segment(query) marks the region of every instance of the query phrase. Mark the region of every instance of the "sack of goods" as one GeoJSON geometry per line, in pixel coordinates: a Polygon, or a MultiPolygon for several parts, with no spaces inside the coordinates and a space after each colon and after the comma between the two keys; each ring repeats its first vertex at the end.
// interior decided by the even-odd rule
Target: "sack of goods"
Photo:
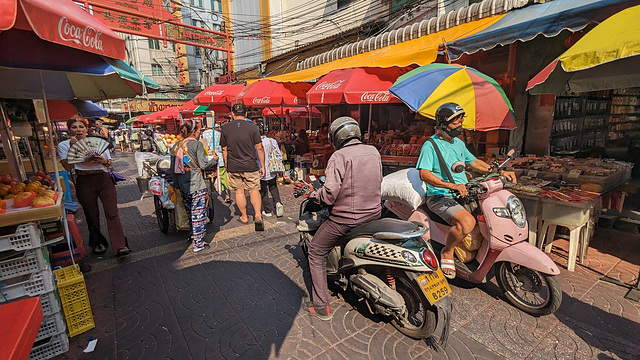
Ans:
{"type": "Polygon", "coordinates": [[[388,175],[383,178],[381,190],[382,200],[396,201],[404,204],[415,210],[422,204],[423,204],[426,198],[426,183],[420,179],[419,170],[415,168],[407,168],[388,175]]]}
{"type": "Polygon", "coordinates": [[[475,259],[478,250],[482,244],[483,239],[484,239],[479,229],[477,224],[473,231],[464,238],[460,246],[455,246],[454,251],[459,260],[465,263],[469,262],[475,259]]]}

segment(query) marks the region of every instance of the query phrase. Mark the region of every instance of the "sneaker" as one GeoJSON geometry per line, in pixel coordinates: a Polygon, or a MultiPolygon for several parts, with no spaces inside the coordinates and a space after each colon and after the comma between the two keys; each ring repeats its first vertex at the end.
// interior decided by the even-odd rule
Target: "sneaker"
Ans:
{"type": "Polygon", "coordinates": [[[255,231],[264,231],[264,224],[262,220],[255,220],[255,231]]]}
{"type": "Polygon", "coordinates": [[[210,245],[206,242],[202,244],[204,245],[198,246],[193,245],[193,252],[196,253],[197,253],[210,247],[210,245]]]}
{"type": "Polygon", "coordinates": [[[308,301],[303,304],[303,308],[306,312],[312,316],[319,318],[320,320],[327,321],[333,319],[333,314],[330,310],[329,304],[324,307],[318,307],[314,306],[312,302],[308,301]]]}
{"type": "Polygon", "coordinates": [[[268,212],[268,213],[264,211],[262,211],[262,215],[266,217],[271,217],[274,215],[270,212],[268,212]]]}
{"type": "Polygon", "coordinates": [[[279,202],[275,205],[276,210],[275,212],[277,217],[282,217],[284,214],[284,209],[283,205],[279,202]]]}

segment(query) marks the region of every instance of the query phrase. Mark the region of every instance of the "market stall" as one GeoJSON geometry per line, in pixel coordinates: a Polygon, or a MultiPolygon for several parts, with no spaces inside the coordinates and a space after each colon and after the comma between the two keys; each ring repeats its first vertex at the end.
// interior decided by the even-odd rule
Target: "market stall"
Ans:
{"type": "Polygon", "coordinates": [[[56,144],[47,100],[102,99],[113,97],[127,97],[158,88],[152,81],[141,79],[134,70],[121,60],[125,57],[124,41],[115,33],[95,19],[72,1],[15,0],[6,4],[0,24],[0,48],[7,50],[0,53],[0,99],[40,99],[41,106],[32,103],[28,114],[43,123],[47,132],[48,151],[52,161],[53,173],[36,173],[29,177],[22,163],[11,124],[14,120],[17,131],[18,114],[5,112],[6,100],[0,101],[0,135],[10,174],[3,175],[2,198],[0,202],[0,250],[3,254],[0,258],[0,303],[39,296],[43,319],[40,324],[35,343],[20,344],[30,348],[30,358],[45,359],[64,353],[68,348],[68,336],[74,336],[93,327],[93,319],[82,275],[78,267],[73,265],[83,254],[82,240],[77,231],[73,231],[75,223],[66,216],[64,195],[69,195],[68,177],[63,177],[66,172],[58,171],[56,144]],[[60,24],[100,35],[99,47],[93,37],[84,41],[62,38],[58,29],[60,24]],[[56,283],[52,275],[52,266],[66,266],[55,272],[56,283]],[[69,298],[68,283],[73,283],[73,299],[69,298]],[[62,258],[56,250],[58,245],[66,249],[62,258]]]}

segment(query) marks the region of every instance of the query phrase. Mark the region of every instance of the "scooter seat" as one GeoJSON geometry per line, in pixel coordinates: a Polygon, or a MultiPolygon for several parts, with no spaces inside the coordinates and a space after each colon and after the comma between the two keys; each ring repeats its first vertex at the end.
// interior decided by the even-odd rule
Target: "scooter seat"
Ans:
{"type": "Polygon", "coordinates": [[[429,209],[427,205],[425,204],[426,205],[422,205],[422,208],[428,216],[430,220],[434,221],[435,222],[449,226],[451,226],[451,225],[438,215],[429,209]]]}
{"type": "Polygon", "coordinates": [[[388,238],[394,238],[392,234],[398,234],[397,239],[404,239],[403,234],[409,234],[419,232],[421,231],[422,227],[416,223],[390,218],[383,218],[360,225],[350,230],[344,237],[350,239],[359,236],[372,236],[377,233],[385,233],[388,238]]]}

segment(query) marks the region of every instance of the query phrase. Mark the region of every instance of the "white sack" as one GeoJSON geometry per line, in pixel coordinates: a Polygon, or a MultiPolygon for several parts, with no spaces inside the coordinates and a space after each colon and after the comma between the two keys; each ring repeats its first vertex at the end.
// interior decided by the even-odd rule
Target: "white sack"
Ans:
{"type": "Polygon", "coordinates": [[[426,183],[421,180],[419,174],[419,170],[415,168],[408,168],[390,174],[384,177],[382,183],[382,200],[396,201],[405,204],[415,210],[422,204],[423,204],[426,198],[426,183]]]}

